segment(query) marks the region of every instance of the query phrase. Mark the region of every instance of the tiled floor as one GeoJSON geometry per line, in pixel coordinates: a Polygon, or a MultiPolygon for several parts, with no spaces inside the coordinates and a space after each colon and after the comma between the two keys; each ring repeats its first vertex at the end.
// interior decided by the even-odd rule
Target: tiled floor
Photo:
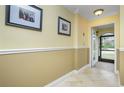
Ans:
{"type": "Polygon", "coordinates": [[[117,74],[115,74],[113,70],[114,70],[114,65],[110,63],[97,62],[99,63],[95,66],[97,67],[92,68],[88,67],[84,69],[85,70],[78,72],[80,73],[75,74],[69,78],[62,82],[58,85],[56,86],[61,87],[118,87],[119,85],[119,79],[117,74]]]}

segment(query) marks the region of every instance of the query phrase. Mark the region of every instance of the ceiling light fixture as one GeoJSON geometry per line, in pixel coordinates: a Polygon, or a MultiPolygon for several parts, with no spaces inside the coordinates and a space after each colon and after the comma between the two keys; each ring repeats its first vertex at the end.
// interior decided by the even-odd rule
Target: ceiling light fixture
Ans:
{"type": "Polygon", "coordinates": [[[100,16],[103,12],[105,10],[101,9],[98,9],[93,12],[93,13],[98,16],[100,16]]]}

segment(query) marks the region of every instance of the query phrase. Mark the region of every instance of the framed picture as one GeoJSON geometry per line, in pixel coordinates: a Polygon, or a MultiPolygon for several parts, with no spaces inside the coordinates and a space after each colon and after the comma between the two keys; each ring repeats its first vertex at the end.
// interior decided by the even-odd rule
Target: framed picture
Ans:
{"type": "Polygon", "coordinates": [[[58,17],[58,34],[60,34],[70,36],[71,34],[71,22],[61,17],[58,17]]]}
{"type": "Polygon", "coordinates": [[[42,31],[42,16],[43,10],[37,7],[38,6],[30,5],[7,5],[6,8],[6,23],[5,21],[6,25],[8,25],[15,26],[23,28],[35,30],[42,31]]]}

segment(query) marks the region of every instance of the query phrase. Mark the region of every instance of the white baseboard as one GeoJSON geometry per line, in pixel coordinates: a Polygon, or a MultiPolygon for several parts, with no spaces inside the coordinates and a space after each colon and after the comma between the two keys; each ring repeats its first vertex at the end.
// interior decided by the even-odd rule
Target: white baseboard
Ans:
{"type": "Polygon", "coordinates": [[[77,71],[79,74],[81,72],[88,67],[90,67],[90,64],[88,64],[84,66],[77,71]]]}
{"type": "Polygon", "coordinates": [[[65,80],[71,76],[75,74],[76,70],[74,70],[70,72],[61,77],[47,85],[44,87],[54,87],[61,83],[61,82],[65,80]]]}
{"type": "Polygon", "coordinates": [[[81,72],[86,68],[90,66],[89,64],[82,67],[82,68],[78,70],[74,70],[68,73],[54,81],[47,85],[44,86],[46,87],[55,87],[65,80],[72,76],[73,75],[75,75],[81,72]]]}

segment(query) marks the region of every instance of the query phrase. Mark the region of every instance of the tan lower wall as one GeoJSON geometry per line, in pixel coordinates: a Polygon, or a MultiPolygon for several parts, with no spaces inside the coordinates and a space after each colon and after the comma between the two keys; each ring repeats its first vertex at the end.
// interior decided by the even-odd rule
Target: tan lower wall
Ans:
{"type": "Polygon", "coordinates": [[[115,50],[117,51],[117,69],[120,73],[120,54],[119,49],[115,50]]]}
{"type": "Polygon", "coordinates": [[[79,48],[81,49],[76,49],[75,52],[75,69],[79,69],[85,65],[89,63],[89,49],[87,48],[79,48]]]}
{"type": "Polygon", "coordinates": [[[121,85],[124,85],[124,51],[120,51],[120,81],[121,85]]]}
{"type": "Polygon", "coordinates": [[[43,86],[60,77],[66,73],[67,73],[73,70],[74,68],[74,50],[62,50],[64,51],[60,51],[42,52],[32,53],[18,54],[4,55],[0,55],[0,86],[43,86]]]}
{"type": "MultiPolygon", "coordinates": [[[[65,49],[67,50],[56,51],[42,52],[26,53],[18,54],[0,55],[0,86],[11,86],[9,87],[18,86],[39,86],[43,86],[58,78],[71,71],[75,69],[75,64],[74,66],[75,60],[75,50],[73,49],[65,49]]],[[[79,68],[87,64],[88,56],[88,52],[87,54],[88,49],[78,49],[77,52],[78,55],[77,68],[79,68]]]]}

